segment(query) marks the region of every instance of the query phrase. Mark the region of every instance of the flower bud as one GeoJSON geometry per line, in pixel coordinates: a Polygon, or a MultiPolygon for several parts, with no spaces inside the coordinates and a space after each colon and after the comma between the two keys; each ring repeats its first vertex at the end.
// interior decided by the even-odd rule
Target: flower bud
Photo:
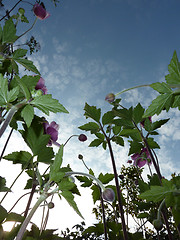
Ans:
{"type": "Polygon", "coordinates": [[[75,178],[73,176],[69,176],[68,179],[70,182],[74,183],[75,182],[75,178]]]}
{"type": "Polygon", "coordinates": [[[124,175],[122,174],[118,176],[120,177],[119,178],[122,180],[124,179],[124,175]]]}
{"type": "Polygon", "coordinates": [[[128,160],[127,163],[131,164],[132,162],[132,160],[128,160]]]}
{"type": "Polygon", "coordinates": [[[162,221],[159,219],[155,219],[153,222],[154,228],[158,231],[162,229],[163,225],[162,221]]]}
{"type": "Polygon", "coordinates": [[[115,98],[115,95],[113,93],[109,93],[105,98],[105,100],[109,102],[110,103],[114,102],[115,98]]]}
{"type": "Polygon", "coordinates": [[[78,157],[81,161],[83,159],[83,155],[79,154],[78,157]]]}
{"type": "Polygon", "coordinates": [[[49,210],[50,209],[54,208],[54,203],[53,202],[49,202],[48,205],[49,210]]]}
{"type": "Polygon", "coordinates": [[[83,142],[87,140],[87,136],[83,134],[80,134],[78,138],[79,140],[79,141],[83,142]]]}
{"type": "Polygon", "coordinates": [[[115,195],[114,191],[110,188],[106,188],[103,192],[102,195],[103,199],[108,201],[113,202],[115,199],[115,195]]]}

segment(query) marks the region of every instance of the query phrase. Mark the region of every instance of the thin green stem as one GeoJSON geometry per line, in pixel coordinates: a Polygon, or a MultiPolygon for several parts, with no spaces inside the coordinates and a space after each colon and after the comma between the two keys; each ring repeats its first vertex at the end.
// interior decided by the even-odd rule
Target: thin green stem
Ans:
{"type": "Polygon", "coordinates": [[[144,84],[146,85],[141,85],[133,87],[123,90],[120,92],[114,95],[116,96],[116,97],[121,94],[130,90],[136,89],[137,88],[146,87],[150,87],[150,84],[144,84]]]}
{"type": "Polygon", "coordinates": [[[31,30],[32,30],[32,29],[36,23],[38,19],[36,16],[35,20],[30,28],[23,33],[19,36],[18,37],[16,40],[16,41],[20,38],[26,34],[31,30]]]}

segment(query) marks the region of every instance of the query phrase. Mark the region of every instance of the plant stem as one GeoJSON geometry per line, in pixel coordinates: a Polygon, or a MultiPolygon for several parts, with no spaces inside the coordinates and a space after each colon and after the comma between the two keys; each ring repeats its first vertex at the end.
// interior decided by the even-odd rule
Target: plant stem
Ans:
{"type": "Polygon", "coordinates": [[[118,179],[118,175],[117,173],[115,161],[114,156],[112,149],[111,142],[110,144],[110,139],[108,138],[106,139],[107,141],[110,153],[112,163],[114,174],[115,179],[116,187],[118,202],[119,209],[122,223],[123,234],[124,236],[124,240],[128,240],[128,237],[126,227],[125,221],[124,214],[123,206],[120,192],[120,188],[118,179]]]}
{"type": "Polygon", "coordinates": [[[0,21],[1,21],[7,16],[8,16],[11,11],[13,11],[13,9],[23,0],[19,0],[9,11],[7,11],[6,15],[1,18],[0,21]]]}
{"type": "Polygon", "coordinates": [[[101,188],[99,187],[100,194],[100,198],[102,209],[103,224],[104,228],[104,239],[107,240],[108,240],[107,233],[107,228],[105,215],[104,202],[103,201],[101,188]]]}
{"type": "Polygon", "coordinates": [[[8,143],[13,132],[13,128],[11,128],[11,130],[5,144],[0,157],[0,162],[6,149],[8,143]]]}

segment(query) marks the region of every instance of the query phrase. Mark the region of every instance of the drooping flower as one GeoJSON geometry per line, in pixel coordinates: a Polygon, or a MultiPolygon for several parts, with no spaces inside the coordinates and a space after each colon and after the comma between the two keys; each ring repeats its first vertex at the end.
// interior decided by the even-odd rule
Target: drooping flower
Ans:
{"type": "Polygon", "coordinates": [[[141,154],[137,153],[133,154],[131,157],[131,158],[134,162],[133,165],[136,166],[141,167],[139,168],[143,167],[147,162],[147,164],[151,164],[151,160],[150,155],[147,149],[148,148],[143,148],[140,153],[141,154]]]}
{"type": "Polygon", "coordinates": [[[82,141],[83,142],[87,140],[87,136],[83,134],[80,134],[78,137],[79,141],[82,141]]]}
{"type": "Polygon", "coordinates": [[[46,10],[44,5],[41,1],[41,4],[36,3],[33,7],[34,14],[35,14],[37,18],[40,18],[38,19],[43,20],[49,17],[50,15],[46,10]]]}
{"type": "Polygon", "coordinates": [[[113,202],[115,199],[115,195],[114,191],[110,188],[106,188],[102,193],[102,195],[103,199],[108,201],[113,202]]]}
{"type": "Polygon", "coordinates": [[[115,95],[112,93],[108,93],[110,94],[106,95],[105,100],[109,102],[110,103],[114,102],[115,98],[115,95]]]}
{"type": "Polygon", "coordinates": [[[49,125],[49,123],[50,122],[46,121],[43,123],[44,127],[44,132],[45,134],[49,134],[50,136],[49,143],[48,141],[48,146],[52,146],[53,142],[56,145],[60,145],[56,142],[58,138],[58,134],[59,126],[55,121],[52,121],[49,125]]]}
{"type": "Polygon", "coordinates": [[[45,81],[41,76],[35,88],[37,90],[41,90],[45,96],[46,93],[47,95],[47,89],[45,85],[45,81]]]}

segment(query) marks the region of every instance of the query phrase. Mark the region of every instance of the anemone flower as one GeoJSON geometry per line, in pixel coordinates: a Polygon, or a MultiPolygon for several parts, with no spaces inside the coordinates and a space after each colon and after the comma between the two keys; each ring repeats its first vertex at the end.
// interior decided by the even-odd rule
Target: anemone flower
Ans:
{"type": "Polygon", "coordinates": [[[55,121],[52,121],[49,125],[49,123],[50,122],[46,121],[43,123],[44,127],[44,132],[45,134],[49,134],[50,136],[49,143],[48,141],[48,146],[52,146],[52,144],[54,144],[58,146],[60,146],[60,144],[56,142],[58,138],[58,134],[59,126],[55,121]]]}
{"type": "Polygon", "coordinates": [[[35,16],[41,20],[43,20],[49,17],[50,15],[46,10],[44,4],[42,3],[40,4],[36,3],[33,7],[34,14],[37,15],[35,16]]]}
{"type": "Polygon", "coordinates": [[[37,90],[41,90],[45,96],[46,93],[47,95],[47,89],[45,85],[45,81],[41,76],[35,88],[37,90]]]}
{"type": "Polygon", "coordinates": [[[131,158],[134,162],[133,165],[136,166],[141,167],[139,168],[143,167],[147,162],[147,164],[151,164],[151,159],[148,151],[147,148],[143,148],[140,153],[141,154],[137,153],[133,154],[131,157],[131,158]]]}

